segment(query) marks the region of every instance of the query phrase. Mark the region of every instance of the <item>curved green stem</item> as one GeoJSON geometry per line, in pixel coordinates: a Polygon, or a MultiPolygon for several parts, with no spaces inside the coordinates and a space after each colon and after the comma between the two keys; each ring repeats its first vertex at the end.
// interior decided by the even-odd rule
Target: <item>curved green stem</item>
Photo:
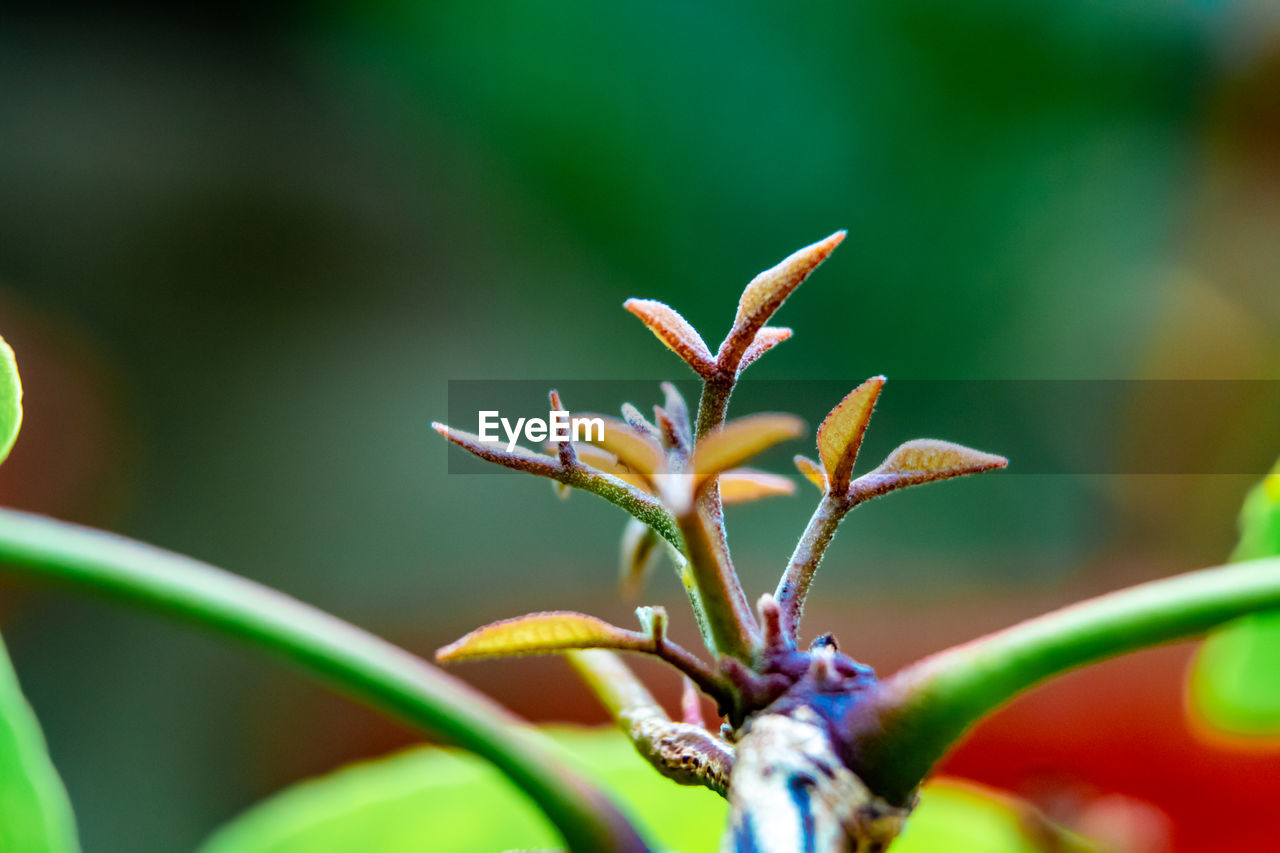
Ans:
{"type": "Polygon", "coordinates": [[[344,621],[269,588],[195,560],[111,534],[13,510],[0,510],[0,561],[26,573],[96,590],[204,627],[215,629],[283,656],[351,696],[414,727],[469,750],[490,761],[539,805],[574,851],[645,851],[649,848],[603,794],[558,761],[518,719],[482,695],[415,656],[344,621]]]}
{"type": "Polygon", "coordinates": [[[1226,622],[1255,612],[1280,608],[1280,558],[1270,558],[1199,571],[1146,583],[1069,606],[923,659],[887,679],[869,714],[855,725],[851,734],[858,747],[858,773],[874,791],[892,802],[904,802],[934,764],[973,723],[1018,694],[1051,677],[1092,662],[1155,645],[1195,637],[1226,622]]]}

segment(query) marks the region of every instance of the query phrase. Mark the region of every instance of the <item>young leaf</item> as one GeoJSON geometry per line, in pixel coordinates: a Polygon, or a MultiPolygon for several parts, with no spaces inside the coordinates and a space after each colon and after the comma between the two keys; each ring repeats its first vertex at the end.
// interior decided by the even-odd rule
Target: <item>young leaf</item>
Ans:
{"type": "Polygon", "coordinates": [[[479,628],[437,651],[435,656],[438,661],[446,662],[551,653],[572,649],[603,648],[638,651],[652,650],[653,640],[644,634],[619,628],[594,617],[574,612],[556,611],[535,613],[501,621],[479,628]]]}
{"type": "MultiPolygon", "coordinates": [[[[576,450],[571,440],[565,440],[551,443],[562,467],[567,468],[574,466],[577,462],[576,450]]],[[[564,408],[559,392],[553,389],[549,391],[549,401],[551,412],[569,412],[564,408]]],[[[563,498],[568,496],[568,488],[562,485],[558,485],[557,494],[563,498]]]]}
{"type": "Polygon", "coordinates": [[[663,382],[660,387],[664,393],[663,408],[676,427],[682,430],[686,438],[690,437],[690,415],[687,403],[677,387],[672,382],[663,382]]]}
{"type": "Polygon", "coordinates": [[[791,337],[793,333],[790,328],[765,326],[756,333],[755,337],[744,353],[737,369],[739,373],[774,347],[791,337]]]}
{"type": "Polygon", "coordinates": [[[660,301],[634,298],[624,302],[624,308],[635,315],[667,346],[681,357],[694,371],[703,376],[711,375],[715,370],[714,359],[707,345],[695,329],[676,311],[660,301]]]}
{"type": "Polygon", "coordinates": [[[676,450],[681,459],[687,458],[693,444],[688,407],[683,397],[675,386],[669,382],[663,382],[661,386],[664,393],[664,405],[654,407],[656,423],[662,433],[664,447],[670,450],[676,450]]]}
{"type": "Polygon", "coordinates": [[[748,502],[772,496],[793,494],[795,490],[794,481],[782,476],[749,468],[735,468],[722,473],[720,477],[720,490],[722,502],[727,505],[748,502]]]}
{"type": "Polygon", "coordinates": [[[4,461],[13,445],[21,425],[22,417],[22,389],[13,351],[4,340],[0,337],[0,462],[4,461]]]}
{"type": "Polygon", "coordinates": [[[690,466],[695,476],[693,488],[695,492],[702,482],[730,468],[735,467],[777,443],[803,435],[805,427],[803,421],[793,415],[777,413],[764,413],[744,417],[726,423],[703,438],[696,447],[690,466]]]}
{"type": "Polygon", "coordinates": [[[826,473],[817,462],[802,455],[795,455],[794,463],[801,474],[823,493],[828,492],[828,483],[826,473]]]}
{"type": "Polygon", "coordinates": [[[841,496],[846,492],[851,481],[851,474],[873,410],[885,381],[884,376],[876,376],[867,380],[852,391],[825,417],[817,432],[817,445],[832,493],[841,496]]]}
{"type": "Polygon", "coordinates": [[[591,414],[580,414],[571,416],[571,423],[576,424],[583,421],[598,418],[604,423],[602,431],[585,427],[582,436],[589,437],[590,443],[612,453],[621,461],[637,473],[650,474],[662,466],[664,459],[663,449],[653,439],[639,432],[624,421],[607,416],[591,414]]]}
{"type": "Polygon", "coordinates": [[[918,439],[902,444],[890,454],[880,466],[857,480],[852,487],[853,493],[862,499],[904,487],[1006,467],[1008,459],[944,441],[929,439],[918,439]]]}
{"type": "MultiPolygon", "coordinates": [[[[634,471],[611,453],[593,445],[583,445],[575,448],[578,461],[594,469],[618,478],[642,490],[653,492],[653,487],[648,478],[634,471]]],[[[547,449],[555,448],[556,444],[548,443],[547,449]]]]}
{"type": "Polygon", "coordinates": [[[845,231],[838,231],[822,240],[795,252],[777,265],[757,275],[747,286],[741,296],[735,320],[735,327],[759,329],[783,302],[834,249],[846,236],[845,231]]]}
{"type": "Polygon", "coordinates": [[[40,851],[44,853],[73,853],[79,849],[74,819],[66,791],[47,753],[45,742],[35,715],[21,692],[4,646],[0,641],[0,851],[40,851]]]}
{"type": "MultiPolygon", "coordinates": [[[[735,377],[748,350],[756,340],[757,334],[790,293],[817,267],[845,237],[842,230],[821,241],[796,252],[776,266],[759,274],[748,284],[741,297],[734,324],[717,351],[716,364],[722,376],[735,377]]],[[[728,403],[726,396],[715,412],[716,417],[704,424],[701,411],[699,432],[704,433],[723,417],[723,404],[728,403]]]]}
{"type": "Polygon", "coordinates": [[[661,435],[657,427],[646,419],[640,411],[633,405],[625,402],[621,407],[621,411],[624,421],[635,431],[648,438],[655,444],[661,444],[661,435]]]}
{"type": "MultiPolygon", "coordinates": [[[[676,548],[682,547],[681,538],[669,508],[646,490],[589,465],[580,465],[567,468],[562,465],[560,459],[517,447],[508,452],[500,442],[484,442],[476,435],[451,428],[443,424],[433,423],[433,428],[446,438],[480,458],[508,468],[550,478],[566,485],[592,492],[618,506],[653,527],[676,548]]],[[[629,434],[639,443],[646,442],[615,418],[614,425],[613,436],[629,434]]],[[[610,438],[607,430],[604,437],[610,438]]]]}
{"type": "Polygon", "coordinates": [[[682,455],[687,455],[690,448],[690,442],[689,438],[661,406],[654,405],[655,422],[660,432],[663,447],[667,450],[677,450],[682,455]]]}
{"type": "Polygon", "coordinates": [[[641,625],[642,632],[646,637],[650,638],[656,647],[665,643],[667,630],[668,618],[665,608],[658,606],[641,606],[636,609],[636,615],[641,625]]]}
{"type": "Polygon", "coordinates": [[[637,519],[630,519],[625,527],[621,544],[621,562],[620,585],[624,598],[633,600],[642,591],[649,568],[653,561],[660,538],[652,528],[637,519]]]}
{"type": "Polygon", "coordinates": [[[489,442],[481,440],[478,435],[449,427],[436,421],[430,425],[441,435],[451,442],[463,448],[482,459],[509,468],[543,476],[554,476],[560,467],[559,460],[554,457],[536,453],[518,445],[511,451],[506,450],[506,446],[501,440],[489,442]]]}

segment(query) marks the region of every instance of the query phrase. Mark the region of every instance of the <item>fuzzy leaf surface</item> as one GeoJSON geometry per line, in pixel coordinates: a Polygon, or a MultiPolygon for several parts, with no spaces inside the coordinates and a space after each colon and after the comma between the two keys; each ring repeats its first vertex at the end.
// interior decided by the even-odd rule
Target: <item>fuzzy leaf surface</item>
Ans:
{"type": "Polygon", "coordinates": [[[703,438],[695,449],[691,467],[700,480],[735,467],[779,442],[800,437],[804,432],[804,422],[793,415],[777,413],[762,413],[741,418],[728,422],[703,438]]]}
{"type": "Polygon", "coordinates": [[[722,473],[720,477],[720,488],[721,498],[724,504],[736,504],[754,501],[768,497],[794,494],[795,483],[787,477],[750,468],[735,468],[722,473]]]}
{"type": "Polygon", "coordinates": [[[701,375],[709,375],[714,369],[714,360],[709,348],[697,331],[683,316],[666,304],[656,300],[634,299],[626,300],[624,307],[639,318],[662,342],[701,375]]]}
{"type": "Polygon", "coordinates": [[[586,614],[565,611],[535,613],[496,622],[477,629],[437,651],[436,660],[447,662],[550,653],[572,649],[599,648],[630,650],[649,648],[650,642],[648,638],[636,632],[623,629],[586,614]]]}
{"type": "Polygon", "coordinates": [[[873,485],[878,492],[967,475],[1004,467],[1009,463],[1005,458],[952,443],[933,439],[917,439],[902,444],[890,454],[880,466],[859,480],[873,485]]]}
{"type": "Polygon", "coordinates": [[[853,468],[875,405],[885,381],[885,376],[876,376],[867,380],[852,391],[829,412],[817,431],[817,447],[832,491],[842,495],[848,488],[853,468]]]}
{"type": "Polygon", "coordinates": [[[798,250],[773,267],[760,273],[748,284],[740,298],[734,326],[760,328],[783,302],[836,247],[845,238],[845,232],[839,231],[818,242],[798,250]]]}
{"type": "Polygon", "coordinates": [[[746,350],[738,366],[739,373],[774,347],[790,338],[793,333],[790,328],[765,326],[757,332],[752,342],[746,350]]]}
{"type": "Polygon", "coordinates": [[[825,471],[818,463],[811,459],[802,455],[795,455],[794,460],[797,470],[817,488],[824,493],[828,490],[828,482],[825,471]]]}
{"type": "Polygon", "coordinates": [[[650,438],[642,434],[623,420],[604,415],[590,414],[576,414],[571,417],[572,423],[599,418],[603,423],[602,432],[584,424],[582,435],[590,443],[611,453],[638,474],[651,474],[663,464],[664,454],[660,445],[650,438]]]}

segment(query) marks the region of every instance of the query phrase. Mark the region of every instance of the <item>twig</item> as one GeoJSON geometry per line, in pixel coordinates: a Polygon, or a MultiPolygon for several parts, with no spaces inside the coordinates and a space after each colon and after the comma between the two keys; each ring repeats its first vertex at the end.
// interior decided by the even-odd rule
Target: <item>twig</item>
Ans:
{"type": "Polygon", "coordinates": [[[671,720],[648,691],[614,653],[601,650],[572,651],[566,657],[605,706],[639,753],[663,775],[681,784],[705,786],[724,796],[728,792],[734,757],[734,748],[699,726],[671,720]]]}

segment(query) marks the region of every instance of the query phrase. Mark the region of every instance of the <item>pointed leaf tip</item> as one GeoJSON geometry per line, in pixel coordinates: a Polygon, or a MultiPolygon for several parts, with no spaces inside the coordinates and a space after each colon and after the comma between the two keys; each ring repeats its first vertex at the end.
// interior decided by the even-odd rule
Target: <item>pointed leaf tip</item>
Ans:
{"type": "Polygon", "coordinates": [[[878,397],[886,381],[884,376],[874,376],[850,392],[824,419],[817,432],[817,445],[830,490],[835,494],[842,495],[847,490],[852,478],[852,470],[878,397]]]}
{"type": "Polygon", "coordinates": [[[670,421],[681,446],[687,451],[691,448],[693,442],[690,426],[690,413],[686,402],[683,396],[675,385],[669,381],[661,383],[661,389],[664,395],[663,409],[670,421]]]}
{"type": "Polygon", "coordinates": [[[624,529],[620,552],[620,587],[624,598],[633,600],[642,592],[647,575],[661,541],[659,535],[650,527],[637,519],[630,519],[624,529]]]}
{"type": "Polygon", "coordinates": [[[475,434],[452,428],[434,421],[431,426],[450,442],[459,446],[481,459],[513,469],[544,476],[555,476],[559,469],[559,460],[553,457],[531,451],[518,445],[508,451],[503,441],[485,441],[475,434]]]}
{"type": "Polygon", "coordinates": [[[570,417],[571,424],[586,421],[582,435],[585,440],[613,454],[635,472],[646,475],[651,474],[663,465],[664,454],[660,443],[648,434],[643,434],[625,421],[605,415],[587,414],[575,414],[570,417]],[[590,422],[598,419],[602,427],[592,428],[590,422]]]}
{"type": "Polygon", "coordinates": [[[727,422],[703,438],[696,447],[690,467],[695,474],[695,490],[703,481],[739,464],[782,441],[799,437],[805,432],[805,423],[794,415],[782,413],[763,413],[748,416],[727,422]]]}
{"type": "MultiPolygon", "coordinates": [[[[650,492],[654,489],[648,478],[636,472],[611,453],[593,445],[584,444],[575,448],[575,452],[579,461],[590,467],[619,479],[643,491],[650,492]]],[[[555,450],[557,445],[549,442],[546,446],[549,451],[555,450]]]]}
{"type": "Polygon", "coordinates": [[[720,477],[720,492],[722,502],[727,505],[749,502],[768,497],[793,494],[795,490],[795,483],[787,477],[750,468],[735,468],[723,472],[720,477]]]}
{"type": "Polygon", "coordinates": [[[759,274],[748,284],[741,297],[735,321],[735,326],[762,325],[767,319],[813,270],[824,261],[846,236],[846,232],[838,231],[822,240],[798,250],[775,266],[759,274]]]}
{"type": "Polygon", "coordinates": [[[640,606],[635,609],[636,616],[641,626],[642,633],[652,640],[656,648],[666,641],[668,618],[665,608],[660,606],[640,606]]]}
{"type": "Polygon", "coordinates": [[[652,639],[637,632],[628,631],[586,614],[564,611],[535,613],[500,621],[477,629],[436,652],[435,659],[445,662],[552,653],[574,649],[603,648],[626,650],[648,650],[652,645],[652,639]]]}
{"type": "Polygon", "coordinates": [[[649,439],[656,444],[661,444],[661,435],[655,424],[650,422],[633,404],[625,403],[621,407],[621,413],[625,422],[636,431],[649,439]]]}
{"type": "Polygon", "coordinates": [[[737,368],[739,373],[774,347],[790,338],[793,333],[790,328],[782,327],[764,326],[757,332],[752,342],[747,348],[737,368]]]}
{"type": "Polygon", "coordinates": [[[639,318],[665,345],[681,357],[696,372],[705,377],[714,373],[715,368],[713,355],[699,333],[676,311],[660,301],[634,298],[624,301],[624,308],[639,318]]]}
{"type": "Polygon", "coordinates": [[[828,483],[826,473],[817,462],[802,455],[795,455],[794,462],[799,472],[824,494],[828,491],[828,483]]]}
{"type": "Polygon", "coordinates": [[[1009,461],[1003,457],[944,441],[931,439],[918,439],[901,444],[877,468],[854,483],[854,490],[858,491],[860,483],[870,495],[883,493],[894,489],[1007,467],[1009,461]]]}

